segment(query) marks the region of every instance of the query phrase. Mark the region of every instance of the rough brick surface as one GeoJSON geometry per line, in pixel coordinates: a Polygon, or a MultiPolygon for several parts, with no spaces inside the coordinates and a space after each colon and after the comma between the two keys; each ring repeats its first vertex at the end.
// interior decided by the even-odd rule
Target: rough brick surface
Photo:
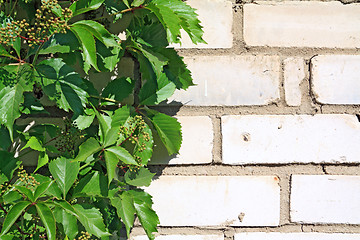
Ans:
{"type": "Polygon", "coordinates": [[[305,74],[305,70],[304,59],[302,58],[288,58],[284,60],[284,82],[285,94],[285,98],[287,105],[292,106],[300,106],[301,104],[301,92],[300,85],[301,83],[304,79],[306,75],[305,74]]]}
{"type": "Polygon", "coordinates": [[[332,163],[354,163],[360,161],[360,125],[356,117],[351,115],[308,115],[258,115],[236,116],[226,116],[222,117],[223,150],[223,163],[229,164],[270,163],[291,163],[295,162],[304,163],[319,163],[323,162],[332,163]]]}
{"type": "Polygon", "coordinates": [[[333,233],[279,233],[271,232],[273,233],[257,232],[251,232],[247,233],[243,233],[235,234],[235,236],[234,240],[290,240],[360,240],[360,234],[355,234],[333,233]]]}
{"type": "Polygon", "coordinates": [[[232,29],[233,19],[232,3],[228,0],[188,0],[187,3],[194,8],[195,8],[201,22],[200,26],[203,26],[204,33],[203,37],[207,44],[200,43],[196,45],[192,43],[192,42],[186,33],[182,30],[182,45],[173,45],[179,48],[231,48],[233,41],[232,29]]]}
{"type": "Polygon", "coordinates": [[[169,157],[165,147],[157,140],[158,143],[154,149],[154,154],[152,160],[149,164],[197,164],[212,163],[213,132],[213,128],[211,120],[209,117],[201,116],[195,117],[177,117],[182,126],[182,130],[183,140],[181,148],[178,155],[169,157]]]}
{"type": "Polygon", "coordinates": [[[331,223],[354,224],[360,224],[360,176],[353,176],[327,175],[323,176],[319,175],[293,175],[291,183],[291,209],[290,213],[292,222],[311,223],[331,223]]]}
{"type": "MultiPolygon", "coordinates": [[[[163,236],[158,236],[154,239],[157,240],[224,240],[224,236],[222,235],[166,235],[163,236]]],[[[146,236],[136,236],[132,238],[130,239],[132,240],[148,240],[148,237],[146,236]]]]}
{"type": "Polygon", "coordinates": [[[280,68],[279,57],[275,56],[197,56],[193,57],[186,57],[185,61],[192,73],[196,86],[192,86],[186,91],[178,91],[170,100],[181,102],[186,105],[225,105],[229,106],[234,105],[266,105],[279,99],[279,88],[280,68]]]}
{"type": "Polygon", "coordinates": [[[360,18],[358,17],[360,13],[360,4],[344,5],[339,2],[301,1],[273,2],[260,2],[256,4],[245,4],[244,9],[244,38],[247,45],[256,46],[298,47],[306,47],[351,48],[360,47],[360,18]]]}
{"type": "Polygon", "coordinates": [[[312,90],[317,102],[328,104],[360,104],[360,96],[359,92],[360,86],[360,56],[354,55],[325,55],[314,57],[311,62],[311,74],[312,90]]]}
{"type": "Polygon", "coordinates": [[[275,226],[279,224],[280,204],[280,196],[279,179],[274,176],[197,176],[162,176],[154,180],[148,189],[149,193],[153,196],[154,204],[154,208],[160,219],[160,226],[264,226],[275,226]]]}

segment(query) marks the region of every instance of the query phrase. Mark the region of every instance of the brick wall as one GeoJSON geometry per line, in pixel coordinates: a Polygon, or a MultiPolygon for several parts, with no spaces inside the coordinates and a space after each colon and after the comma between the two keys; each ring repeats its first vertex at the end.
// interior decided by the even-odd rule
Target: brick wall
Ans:
{"type": "MultiPolygon", "coordinates": [[[[360,98],[360,3],[344,4],[338,1],[277,1],[247,2],[224,0],[189,0],[190,5],[197,8],[204,27],[207,45],[194,46],[187,38],[182,46],[176,46],[191,70],[196,84],[186,92],[177,92],[170,101],[172,105],[160,107],[160,110],[178,117],[183,127],[184,142],[179,155],[169,158],[159,146],[150,170],[159,173],[148,191],[154,196],[155,208],[159,215],[161,223],[157,240],[356,240],[360,240],[360,124],[358,119],[360,98]]],[[[132,240],[142,240],[147,239],[138,226],[132,233],[132,240]]]]}

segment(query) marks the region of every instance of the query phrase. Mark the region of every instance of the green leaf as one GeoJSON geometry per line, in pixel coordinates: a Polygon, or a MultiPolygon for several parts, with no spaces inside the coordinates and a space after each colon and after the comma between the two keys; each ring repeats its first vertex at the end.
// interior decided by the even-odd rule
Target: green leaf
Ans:
{"type": "Polygon", "coordinates": [[[102,237],[106,237],[110,235],[105,227],[102,216],[99,210],[93,207],[92,208],[78,204],[77,204],[72,207],[75,209],[77,216],[78,214],[78,219],[85,228],[87,232],[96,236],[100,238],[102,237]]]}
{"type": "Polygon", "coordinates": [[[78,129],[83,130],[89,127],[93,122],[95,117],[95,113],[93,109],[89,108],[88,108],[84,110],[84,114],[83,115],[79,115],[74,121],[74,123],[78,129]]]}
{"type": "Polygon", "coordinates": [[[119,45],[116,41],[113,35],[110,34],[103,25],[97,22],[90,20],[84,20],[76,22],[71,26],[73,27],[80,27],[87,30],[88,31],[106,46],[109,47],[119,47],[119,45]]]}
{"type": "Polygon", "coordinates": [[[5,151],[10,147],[12,142],[11,141],[8,130],[3,126],[0,125],[0,149],[5,151]]]}
{"type": "Polygon", "coordinates": [[[42,183],[36,187],[34,195],[34,201],[36,201],[40,196],[41,198],[50,187],[53,183],[53,181],[50,181],[42,183]]]}
{"type": "Polygon", "coordinates": [[[152,204],[153,204],[151,195],[150,195],[142,190],[130,190],[129,192],[133,197],[134,205],[136,212],[141,224],[150,240],[154,240],[153,232],[157,232],[156,226],[160,223],[157,215],[153,209],[152,208],[152,204]]]}
{"type": "Polygon", "coordinates": [[[75,239],[75,238],[78,233],[78,227],[77,220],[75,216],[69,213],[64,209],[60,207],[55,207],[54,210],[54,215],[57,223],[61,223],[63,226],[64,231],[67,236],[71,239],[75,239]]]}
{"type": "Polygon", "coordinates": [[[4,151],[0,151],[0,171],[1,175],[7,176],[6,177],[9,182],[11,178],[12,179],[14,171],[17,169],[20,164],[20,162],[18,158],[15,158],[13,153],[11,153],[4,151]]]}
{"type": "Polygon", "coordinates": [[[42,152],[46,150],[39,141],[36,137],[32,136],[28,141],[27,143],[21,150],[25,149],[29,147],[34,150],[42,152]]]}
{"type": "Polygon", "coordinates": [[[141,132],[138,137],[138,141],[135,146],[133,153],[134,156],[136,156],[140,157],[142,165],[147,165],[152,156],[153,150],[153,138],[151,128],[145,122],[144,128],[141,132]]]}
{"type": "Polygon", "coordinates": [[[56,225],[55,218],[52,211],[51,212],[50,208],[43,203],[40,202],[35,205],[39,216],[46,230],[47,235],[47,239],[52,240],[56,240],[56,225]]]}
{"type": "Polygon", "coordinates": [[[72,51],[77,50],[80,46],[75,35],[70,31],[68,31],[64,34],[65,33],[59,33],[52,35],[48,41],[44,44],[42,48],[39,52],[41,54],[46,54],[65,53],[69,53],[72,51]]]}
{"type": "Polygon", "coordinates": [[[74,189],[72,196],[74,198],[84,196],[98,196],[103,197],[107,196],[108,184],[106,177],[102,174],[97,171],[92,173],[85,175],[85,177],[81,179],[74,189]]]}
{"type": "Polygon", "coordinates": [[[120,146],[114,146],[105,149],[105,153],[108,152],[112,153],[121,161],[125,164],[134,165],[139,165],[135,160],[133,156],[124,148],[120,146]]]}
{"type": "MultiPolygon", "coordinates": [[[[14,75],[14,76],[10,83],[4,85],[7,87],[2,88],[0,92],[0,123],[7,127],[9,131],[12,140],[13,134],[13,125],[15,120],[21,116],[20,107],[24,100],[23,93],[26,91],[32,91],[32,84],[29,83],[33,81],[33,70],[30,66],[26,64],[27,65],[15,66],[7,66],[7,68],[4,67],[3,70],[7,71],[14,75]]],[[[0,72],[0,79],[3,75],[0,72]]]]}
{"type": "Polygon", "coordinates": [[[144,0],[134,0],[131,4],[131,6],[136,7],[140,6],[141,5],[146,1],[144,0]]]}
{"type": "Polygon", "coordinates": [[[7,52],[5,48],[1,45],[0,46],[0,56],[8,57],[13,58],[14,58],[12,55],[7,52]]]}
{"type": "MultiPolygon", "coordinates": [[[[61,199],[62,192],[58,186],[57,184],[51,184],[47,190],[46,190],[45,194],[49,196],[54,197],[58,199],[61,199]]],[[[46,183],[53,180],[48,177],[42,175],[36,174],[34,176],[35,180],[39,182],[41,184],[46,183]]]]}
{"type": "Polygon", "coordinates": [[[42,167],[46,165],[49,161],[49,157],[47,153],[45,152],[40,152],[39,154],[37,167],[34,172],[35,172],[42,167]]]}
{"type": "Polygon", "coordinates": [[[177,52],[172,48],[164,48],[160,49],[159,47],[158,51],[167,58],[169,59],[168,65],[164,66],[164,71],[169,80],[175,83],[177,89],[185,89],[185,90],[190,86],[194,86],[193,80],[191,74],[183,60],[183,57],[179,56],[177,52]]]}
{"type": "Polygon", "coordinates": [[[104,144],[106,137],[107,134],[111,127],[111,118],[100,113],[94,108],[94,111],[99,122],[99,134],[101,143],[104,144]]]}
{"type": "Polygon", "coordinates": [[[172,24],[176,22],[178,26],[182,28],[186,31],[193,43],[207,43],[202,39],[203,31],[201,25],[200,27],[200,22],[194,9],[187,4],[187,3],[180,0],[166,1],[168,0],[153,0],[152,2],[159,10],[158,14],[155,9],[154,13],[159,17],[163,19],[163,21],[160,20],[164,26],[168,27],[168,36],[171,32],[170,37],[174,38],[176,33],[176,36],[180,36],[180,34],[177,30],[172,24]],[[173,14],[174,14],[178,17],[176,19],[173,14]]]}
{"type": "Polygon", "coordinates": [[[65,198],[67,193],[77,178],[78,172],[79,174],[79,169],[80,165],[79,162],[72,162],[71,159],[67,159],[63,157],[56,159],[49,163],[49,168],[50,172],[56,181],[57,184],[61,190],[63,195],[64,200],[65,198]]]}
{"type": "Polygon", "coordinates": [[[89,11],[98,9],[102,4],[105,1],[103,0],[77,0],[79,1],[75,1],[70,7],[70,11],[71,9],[73,13],[73,16],[75,16],[89,11]]]}
{"type": "Polygon", "coordinates": [[[15,187],[20,193],[24,195],[32,202],[34,202],[35,201],[33,192],[28,188],[24,186],[15,186],[15,187]]]}
{"type": "MultiPolygon", "coordinates": [[[[146,8],[147,8],[154,13],[161,23],[166,30],[167,34],[167,38],[169,43],[180,43],[180,38],[181,20],[177,14],[172,10],[172,8],[167,6],[163,4],[160,4],[163,2],[155,1],[153,0],[152,2],[148,4],[146,8]]],[[[174,1],[170,1],[173,2],[178,1],[176,0],[174,1]]]]}
{"type": "Polygon", "coordinates": [[[102,93],[102,97],[120,101],[124,100],[126,98],[133,92],[135,84],[135,81],[130,78],[121,77],[123,78],[118,78],[109,82],[107,86],[104,89],[102,93]]]}
{"type": "Polygon", "coordinates": [[[34,97],[34,94],[29,92],[25,92],[24,95],[24,101],[23,105],[24,109],[23,108],[22,113],[27,114],[49,114],[44,108],[43,106],[38,99],[34,97]]]}
{"type": "Polygon", "coordinates": [[[74,160],[75,161],[82,162],[84,161],[90,156],[102,149],[102,148],[97,140],[93,138],[88,138],[84,143],[79,146],[79,152],[77,156],[74,160]]]}
{"type": "Polygon", "coordinates": [[[41,62],[37,65],[37,70],[38,74],[37,79],[38,83],[40,83],[45,93],[51,100],[55,100],[60,108],[66,111],[72,110],[76,116],[82,114],[85,106],[86,106],[88,94],[87,95],[85,80],[81,79],[79,75],[70,67],[63,62],[62,59],[56,58],[48,59],[41,62]]]}
{"type": "Polygon", "coordinates": [[[114,179],[115,173],[119,159],[114,153],[105,151],[104,154],[107,171],[108,181],[108,185],[110,185],[111,181],[114,179]]]}
{"type": "Polygon", "coordinates": [[[0,236],[0,240],[11,240],[16,239],[13,235],[9,234],[2,236],[0,236]]]}
{"type": "Polygon", "coordinates": [[[7,233],[18,218],[22,213],[31,203],[32,202],[26,201],[21,201],[12,206],[5,218],[5,219],[2,225],[2,228],[0,236],[1,237],[7,233]]]}
{"type": "Polygon", "coordinates": [[[131,108],[127,105],[126,105],[114,111],[114,113],[112,117],[111,128],[118,128],[126,123],[131,117],[131,108]]]}
{"type": "Polygon", "coordinates": [[[5,204],[14,204],[15,202],[19,202],[19,200],[23,200],[23,198],[21,194],[17,191],[15,191],[11,190],[3,194],[2,198],[3,198],[5,204]]]}
{"type": "Polygon", "coordinates": [[[155,127],[160,138],[163,143],[167,149],[167,150],[170,156],[171,155],[178,152],[181,146],[182,140],[181,126],[177,119],[162,113],[160,113],[154,110],[147,109],[149,116],[148,116],[151,121],[155,127]]]}
{"type": "MultiPolygon", "coordinates": [[[[98,69],[97,62],[96,49],[95,44],[95,40],[92,34],[87,29],[82,27],[81,25],[76,25],[78,26],[72,26],[70,30],[74,33],[78,40],[81,46],[82,51],[82,56],[84,61],[92,66],[98,71],[101,71],[98,69]]],[[[88,73],[89,68],[84,68],[84,72],[88,73]]]]}
{"type": "Polygon", "coordinates": [[[49,161],[49,157],[47,153],[45,152],[40,152],[39,154],[37,167],[34,172],[35,172],[42,167],[46,165],[49,161]]]}
{"type": "Polygon", "coordinates": [[[110,71],[110,72],[114,71],[115,68],[121,59],[122,55],[123,56],[124,52],[120,45],[115,47],[108,47],[104,45],[101,41],[97,40],[96,39],[97,59],[97,63],[99,68],[102,72],[106,72],[110,71]]]}
{"type": "Polygon", "coordinates": [[[163,101],[172,96],[176,88],[176,86],[173,82],[168,79],[165,73],[163,73],[158,77],[157,82],[156,90],[155,91],[151,88],[153,87],[148,87],[148,82],[142,87],[140,92],[139,94],[140,100],[142,105],[151,105],[158,104],[163,101]]]}
{"type": "Polygon", "coordinates": [[[112,205],[116,208],[117,212],[117,214],[122,220],[126,228],[127,236],[129,237],[130,232],[133,226],[134,221],[135,217],[135,210],[132,196],[129,192],[125,191],[124,193],[123,191],[119,197],[115,197],[110,199],[112,205]]]}
{"type": "Polygon", "coordinates": [[[128,170],[125,175],[124,178],[127,184],[140,187],[144,186],[148,187],[150,184],[152,179],[155,174],[156,173],[151,173],[147,168],[141,167],[141,168],[135,171],[130,171],[128,170]]]}

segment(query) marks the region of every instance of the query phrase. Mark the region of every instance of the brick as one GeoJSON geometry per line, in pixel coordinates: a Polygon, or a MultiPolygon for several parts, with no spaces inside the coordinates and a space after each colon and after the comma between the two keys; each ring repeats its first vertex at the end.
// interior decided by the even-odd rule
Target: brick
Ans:
{"type": "Polygon", "coordinates": [[[272,2],[259,1],[257,4],[244,4],[244,39],[247,45],[254,46],[293,47],[302,47],[355,48],[360,47],[360,18],[358,17],[360,13],[360,4],[343,5],[341,2],[326,2],[314,1],[310,2],[302,1],[272,2]]]}
{"type": "Polygon", "coordinates": [[[325,223],[360,224],[360,176],[313,175],[315,176],[305,175],[293,175],[291,183],[291,193],[290,214],[292,222],[305,223],[325,223]]]}
{"type": "Polygon", "coordinates": [[[232,2],[228,0],[188,0],[187,3],[191,6],[196,9],[200,21],[201,21],[200,25],[203,26],[204,33],[203,38],[208,44],[199,43],[201,44],[193,44],[191,40],[185,31],[182,31],[181,36],[182,36],[181,45],[172,45],[178,48],[231,48],[233,43],[233,36],[232,31],[233,17],[232,2]]]}
{"type": "Polygon", "coordinates": [[[360,240],[360,234],[356,234],[336,233],[281,233],[273,232],[269,233],[261,232],[250,232],[246,233],[241,233],[235,234],[235,236],[234,240],[265,240],[263,239],[270,240],[360,240]]]}
{"type": "Polygon", "coordinates": [[[280,204],[280,194],[279,179],[274,176],[167,176],[161,176],[157,179],[155,179],[147,190],[153,196],[154,206],[153,206],[159,217],[161,226],[276,226],[279,224],[280,204]]]}
{"type": "Polygon", "coordinates": [[[285,94],[285,98],[287,105],[292,106],[300,106],[301,104],[301,92],[300,85],[303,80],[304,80],[305,76],[305,72],[304,59],[300,58],[288,58],[284,60],[284,82],[285,94]]]}
{"type": "Polygon", "coordinates": [[[265,163],[283,164],[284,163],[356,163],[360,162],[359,156],[360,154],[360,125],[356,117],[357,116],[336,114],[333,115],[322,114],[314,116],[306,115],[258,115],[236,116],[226,116],[222,117],[222,133],[223,139],[222,143],[223,161],[226,164],[242,164],[265,163]]]}
{"type": "Polygon", "coordinates": [[[360,56],[354,55],[324,55],[315,57],[311,61],[311,78],[312,90],[317,102],[325,104],[360,104],[360,97],[359,93],[360,85],[360,56]]]}
{"type": "Polygon", "coordinates": [[[211,106],[224,105],[228,106],[235,105],[265,105],[279,100],[279,90],[280,66],[279,57],[275,56],[252,56],[204,56],[186,57],[185,61],[192,73],[196,86],[192,86],[186,91],[177,91],[170,101],[180,102],[186,105],[194,105],[211,106]]]}
{"type": "MultiPolygon", "coordinates": [[[[155,240],[224,240],[224,236],[222,235],[162,235],[156,237],[155,240]]],[[[134,236],[136,237],[132,237],[131,240],[148,240],[148,237],[146,236],[134,236]]]]}
{"type": "Polygon", "coordinates": [[[161,143],[159,139],[157,139],[156,147],[154,149],[154,154],[150,163],[151,164],[167,164],[171,165],[178,164],[197,164],[212,163],[213,132],[212,120],[208,117],[202,116],[198,116],[194,117],[190,116],[188,117],[177,117],[182,126],[183,139],[181,148],[178,155],[172,156],[169,157],[167,152],[165,148],[161,143]]]}

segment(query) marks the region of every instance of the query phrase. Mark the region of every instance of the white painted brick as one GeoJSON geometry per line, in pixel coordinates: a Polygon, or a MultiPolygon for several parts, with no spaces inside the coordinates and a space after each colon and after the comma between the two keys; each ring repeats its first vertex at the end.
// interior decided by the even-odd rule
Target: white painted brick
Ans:
{"type": "Polygon", "coordinates": [[[269,233],[261,232],[249,232],[247,233],[241,233],[235,234],[234,240],[265,240],[263,239],[270,240],[360,240],[360,234],[356,234],[334,233],[281,233],[273,232],[269,233]]]}
{"type": "Polygon", "coordinates": [[[356,55],[324,55],[315,57],[311,61],[311,76],[312,90],[317,102],[327,104],[360,104],[360,96],[359,92],[360,88],[360,56],[356,55]]]}
{"type": "Polygon", "coordinates": [[[360,162],[360,124],[355,116],[349,115],[325,115],[300,115],[296,116],[290,115],[265,115],[229,116],[222,117],[223,153],[223,163],[228,164],[274,163],[320,163],[324,162],[329,163],[356,163],[360,162]]]}
{"type": "Polygon", "coordinates": [[[301,104],[301,92],[300,85],[303,80],[304,80],[305,76],[305,72],[304,59],[300,58],[288,58],[284,60],[284,79],[285,97],[286,103],[290,106],[300,106],[301,104]]]}
{"type": "MultiPolygon", "coordinates": [[[[156,237],[155,240],[224,240],[224,236],[222,235],[162,235],[156,237]]],[[[136,237],[132,237],[131,240],[148,240],[148,237],[146,236],[134,236],[136,237]]]]}
{"type": "Polygon", "coordinates": [[[181,42],[182,42],[181,46],[177,44],[172,46],[179,48],[231,48],[233,43],[232,27],[233,21],[233,17],[232,2],[228,0],[188,0],[187,3],[194,8],[195,8],[204,31],[203,39],[208,43],[206,44],[201,43],[196,45],[195,46],[184,30],[181,33],[182,38],[181,42]]]}
{"type": "Polygon", "coordinates": [[[212,163],[213,133],[213,129],[212,122],[210,118],[205,116],[189,116],[187,117],[177,117],[182,126],[183,139],[181,148],[178,155],[173,156],[169,157],[167,152],[164,146],[157,140],[158,144],[154,149],[154,154],[150,164],[167,164],[171,165],[176,164],[197,164],[212,163]]]}
{"type": "Polygon", "coordinates": [[[147,190],[153,196],[154,206],[153,206],[159,217],[161,226],[276,226],[279,224],[280,204],[280,194],[279,179],[274,176],[167,176],[161,176],[157,179],[155,179],[147,190]],[[243,216],[242,222],[238,219],[241,213],[243,216]]]}
{"type": "Polygon", "coordinates": [[[256,4],[244,4],[244,38],[247,45],[256,46],[296,47],[306,47],[351,48],[360,47],[360,4],[343,5],[342,3],[335,1],[330,2],[312,1],[313,2],[303,1],[269,2],[261,1],[256,4]]]}
{"type": "Polygon", "coordinates": [[[332,223],[355,224],[360,224],[360,176],[320,175],[293,175],[291,183],[291,194],[290,213],[292,222],[309,223],[332,223]]]}
{"type": "Polygon", "coordinates": [[[196,86],[192,86],[186,91],[177,91],[170,100],[181,102],[186,105],[224,105],[228,106],[235,105],[265,105],[273,102],[279,99],[279,88],[280,68],[279,57],[275,56],[252,56],[203,56],[187,57],[184,59],[192,73],[196,86]]]}

